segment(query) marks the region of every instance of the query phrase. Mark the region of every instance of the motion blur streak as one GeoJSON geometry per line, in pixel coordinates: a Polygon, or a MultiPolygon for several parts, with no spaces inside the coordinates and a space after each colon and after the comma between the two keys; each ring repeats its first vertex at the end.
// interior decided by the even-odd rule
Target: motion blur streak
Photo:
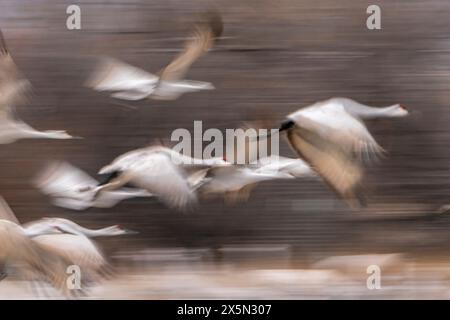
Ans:
{"type": "MultiPolygon", "coordinates": [[[[68,1],[44,0],[3,0],[0,4],[0,28],[16,65],[33,87],[26,102],[17,104],[14,115],[37,130],[60,129],[83,139],[23,140],[0,146],[0,192],[22,223],[49,217],[66,218],[92,230],[118,224],[139,233],[94,240],[113,269],[112,276],[91,285],[85,294],[87,298],[154,299],[172,298],[449,298],[450,252],[450,214],[438,210],[450,200],[450,2],[438,0],[404,2],[383,0],[375,2],[381,9],[381,30],[368,30],[366,24],[368,2],[323,0],[280,0],[275,3],[271,0],[78,1],[81,11],[81,30],[67,30],[66,25],[68,1]],[[409,116],[401,119],[366,121],[367,127],[380,146],[387,151],[383,158],[364,167],[365,206],[354,210],[319,179],[285,179],[263,182],[253,189],[248,201],[228,207],[222,199],[205,201],[189,212],[174,210],[143,191],[141,196],[95,207],[94,203],[64,202],[58,206],[32,183],[52,161],[63,161],[96,180],[99,169],[121,154],[170,138],[171,132],[178,128],[193,129],[194,120],[202,120],[204,128],[237,128],[245,121],[272,119],[275,125],[300,108],[333,97],[348,97],[366,105],[382,107],[398,103],[408,107],[409,116]],[[84,86],[101,57],[113,57],[143,70],[159,71],[181,53],[200,14],[210,9],[220,12],[223,25],[222,34],[207,53],[189,67],[185,79],[197,79],[214,85],[214,90],[202,90],[183,95],[175,100],[156,100],[122,101],[84,86]],[[367,267],[377,265],[381,271],[381,290],[369,290],[367,267]],[[82,212],[71,210],[70,206],[90,209],[82,212]]],[[[9,274],[0,284],[0,298],[36,298],[37,292],[29,289],[29,283],[9,274]]],[[[282,136],[280,155],[291,158],[297,157],[282,136]]],[[[60,291],[47,287],[45,297],[62,298],[60,291]]]]}

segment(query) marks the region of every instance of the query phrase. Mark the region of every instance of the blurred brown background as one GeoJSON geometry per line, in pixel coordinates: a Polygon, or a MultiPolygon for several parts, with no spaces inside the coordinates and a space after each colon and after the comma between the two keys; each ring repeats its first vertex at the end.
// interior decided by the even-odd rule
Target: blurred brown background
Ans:
{"type": "MultiPolygon", "coordinates": [[[[310,261],[333,254],[372,252],[406,252],[446,256],[450,242],[450,216],[433,217],[433,210],[450,201],[450,130],[447,124],[450,118],[450,2],[437,0],[423,1],[385,1],[283,0],[221,1],[145,0],[121,1],[2,0],[0,4],[0,25],[16,62],[35,87],[31,104],[17,107],[19,116],[38,129],[65,129],[85,140],[27,140],[0,146],[0,191],[23,222],[46,216],[62,216],[94,228],[117,223],[140,232],[138,236],[101,240],[110,251],[149,247],[216,247],[241,244],[290,245],[299,261],[310,261]],[[32,179],[49,160],[66,160],[95,176],[99,168],[121,153],[143,146],[159,138],[168,139],[175,128],[193,129],[193,120],[202,120],[204,128],[235,128],[243,121],[272,116],[279,120],[297,108],[334,96],[349,97],[366,104],[378,106],[402,103],[412,111],[410,118],[372,122],[368,124],[378,142],[389,151],[389,157],[367,169],[368,209],[353,213],[324,185],[316,181],[282,181],[261,184],[252,195],[249,202],[235,207],[227,207],[219,202],[204,203],[195,212],[185,214],[169,210],[153,199],[128,200],[111,209],[92,209],[80,213],[55,207],[32,185],[32,179]],[[188,75],[189,79],[213,82],[216,91],[187,94],[176,101],[146,101],[133,103],[137,110],[126,108],[106,96],[83,87],[83,83],[94,65],[95,57],[105,55],[112,56],[155,73],[181,50],[191,24],[202,11],[212,7],[223,13],[224,37],[210,53],[195,63],[188,75]],[[77,3],[81,8],[82,30],[66,30],[66,7],[77,3]],[[366,28],[366,8],[371,4],[380,5],[382,29],[373,31],[366,28]]],[[[295,156],[283,141],[282,155],[295,156]]]]}

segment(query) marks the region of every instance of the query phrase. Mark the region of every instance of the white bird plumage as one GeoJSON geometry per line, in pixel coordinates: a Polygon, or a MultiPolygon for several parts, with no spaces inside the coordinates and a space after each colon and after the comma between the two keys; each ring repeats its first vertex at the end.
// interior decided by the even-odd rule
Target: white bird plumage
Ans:
{"type": "Polygon", "coordinates": [[[362,178],[362,167],[357,159],[369,159],[381,155],[383,150],[374,139],[362,121],[366,119],[396,117],[402,117],[408,115],[408,111],[402,106],[398,104],[382,108],[377,108],[364,105],[347,98],[332,98],[301,109],[287,116],[288,121],[281,126],[280,131],[287,130],[288,139],[290,144],[300,157],[306,160],[322,177],[330,186],[353,205],[355,197],[361,202],[362,199],[356,190],[362,178]]]}
{"type": "Polygon", "coordinates": [[[183,210],[196,203],[197,197],[195,192],[196,186],[193,181],[199,181],[188,177],[200,169],[231,165],[220,158],[202,159],[192,158],[181,154],[169,148],[160,146],[150,146],[152,147],[142,148],[128,152],[118,157],[110,164],[100,169],[99,174],[118,173],[118,176],[95,190],[98,197],[102,192],[116,189],[128,183],[146,190],[157,197],[163,202],[170,207],[183,210]]]}

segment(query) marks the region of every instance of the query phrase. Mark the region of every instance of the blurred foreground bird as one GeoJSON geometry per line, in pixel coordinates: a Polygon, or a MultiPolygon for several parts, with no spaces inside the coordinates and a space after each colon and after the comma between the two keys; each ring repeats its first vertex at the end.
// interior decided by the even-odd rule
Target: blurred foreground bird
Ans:
{"type": "Polygon", "coordinates": [[[54,130],[40,131],[36,130],[21,120],[15,119],[10,109],[13,106],[26,100],[26,95],[30,86],[29,82],[21,76],[7,48],[1,30],[0,33],[0,144],[5,144],[12,143],[20,139],[32,138],[37,139],[70,139],[74,137],[61,130],[54,130]]]}
{"type": "Polygon", "coordinates": [[[286,131],[290,145],[296,152],[303,159],[340,195],[351,205],[355,207],[355,199],[361,204],[365,203],[359,188],[363,173],[361,164],[362,160],[369,160],[381,155],[384,151],[378,144],[367,129],[362,120],[378,118],[396,118],[408,115],[408,111],[402,106],[398,104],[382,108],[370,107],[346,98],[332,98],[301,109],[287,116],[287,120],[279,127],[279,132],[286,131]]]}
{"type": "Polygon", "coordinates": [[[344,274],[352,275],[356,277],[363,275],[366,279],[368,267],[375,266],[381,269],[385,273],[394,269],[400,270],[404,272],[407,266],[405,259],[405,255],[401,253],[384,253],[382,254],[368,254],[356,255],[332,256],[319,260],[312,265],[313,268],[321,270],[325,269],[330,270],[344,274]]]}
{"type": "MultiPolygon", "coordinates": [[[[43,281],[48,282],[55,288],[59,290],[66,296],[73,296],[78,293],[71,291],[67,284],[67,268],[74,265],[79,266],[81,273],[80,282],[83,286],[98,280],[108,271],[109,266],[100,250],[90,238],[94,237],[123,235],[135,233],[115,226],[98,229],[90,229],[82,227],[70,220],[58,218],[46,218],[28,223],[21,226],[12,211],[4,200],[0,199],[1,204],[0,219],[0,271],[6,272],[11,269],[22,276],[33,281],[43,281]]],[[[80,292],[85,292],[83,287],[80,292]]]]}
{"type": "Polygon", "coordinates": [[[152,74],[140,69],[114,59],[108,58],[102,61],[97,69],[87,82],[87,86],[98,91],[109,91],[114,92],[111,96],[115,98],[126,100],[141,100],[147,98],[165,100],[174,100],[184,93],[202,90],[210,90],[215,88],[211,83],[195,81],[183,80],[191,65],[211,48],[216,38],[220,36],[223,30],[223,26],[221,17],[217,12],[207,14],[207,22],[195,24],[193,36],[188,40],[182,53],[177,57],[157,75],[152,74]]]}
{"type": "Polygon", "coordinates": [[[161,146],[152,146],[145,148],[139,149],[128,152],[118,157],[111,163],[100,170],[98,174],[110,174],[109,178],[98,187],[94,189],[96,194],[94,199],[100,196],[103,192],[108,191],[115,190],[129,183],[134,186],[144,189],[155,196],[170,207],[183,210],[196,203],[197,199],[196,193],[196,189],[202,181],[202,176],[197,174],[198,170],[231,165],[220,158],[202,159],[192,158],[181,154],[169,148],[161,146]]]}
{"type": "Polygon", "coordinates": [[[104,208],[109,208],[114,206],[121,201],[127,199],[137,197],[151,197],[152,195],[147,191],[143,189],[131,188],[121,188],[116,190],[106,191],[102,192],[99,196],[94,199],[93,194],[94,190],[100,183],[81,170],[65,162],[55,162],[48,165],[39,175],[35,181],[36,186],[45,194],[49,196],[54,205],[74,210],[84,210],[91,207],[104,208]],[[80,192],[84,189],[91,190],[91,192],[80,192]]]}

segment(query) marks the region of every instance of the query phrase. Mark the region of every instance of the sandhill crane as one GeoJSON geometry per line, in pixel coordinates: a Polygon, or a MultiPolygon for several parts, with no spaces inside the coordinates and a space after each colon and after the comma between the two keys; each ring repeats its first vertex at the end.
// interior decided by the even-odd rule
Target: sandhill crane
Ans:
{"type": "Polygon", "coordinates": [[[105,191],[114,190],[128,183],[146,190],[157,197],[163,202],[170,207],[182,210],[196,203],[197,199],[195,191],[196,185],[201,179],[193,179],[191,175],[195,175],[195,171],[207,168],[231,165],[220,158],[202,159],[192,158],[181,154],[169,148],[161,146],[153,146],[145,148],[139,149],[128,152],[118,157],[111,163],[100,170],[98,174],[110,174],[110,177],[100,186],[95,189],[96,197],[105,191]]]}
{"type": "Polygon", "coordinates": [[[216,167],[208,169],[204,169],[204,176],[203,180],[199,185],[197,192],[204,197],[222,195],[227,203],[234,203],[243,201],[248,199],[253,188],[259,183],[264,181],[284,179],[291,179],[316,176],[315,172],[302,159],[295,159],[272,155],[258,160],[254,165],[239,165],[216,167]]]}
{"type": "Polygon", "coordinates": [[[0,144],[5,144],[12,143],[20,139],[25,139],[29,138],[36,139],[72,139],[73,137],[64,131],[60,130],[56,130],[38,131],[22,121],[14,118],[11,112],[10,107],[26,100],[25,96],[30,86],[29,82],[21,76],[7,48],[1,30],[0,32],[0,144]]]}
{"type": "Polygon", "coordinates": [[[287,116],[287,120],[281,124],[279,131],[287,131],[287,137],[291,146],[301,158],[308,162],[330,186],[353,206],[355,205],[355,197],[361,204],[363,200],[358,189],[362,178],[363,172],[360,160],[380,155],[383,151],[362,122],[365,119],[395,117],[405,117],[409,112],[402,106],[398,104],[382,108],[369,107],[347,98],[332,98],[301,109],[287,116]]]}
{"type": "Polygon", "coordinates": [[[187,42],[185,46],[184,51],[157,75],[152,74],[140,69],[110,58],[104,59],[92,76],[87,82],[87,86],[99,91],[110,91],[114,92],[111,96],[115,98],[127,100],[141,100],[147,98],[165,100],[174,100],[184,93],[202,90],[210,90],[215,88],[212,84],[205,82],[183,80],[191,65],[211,48],[215,39],[221,35],[223,28],[221,16],[215,12],[207,13],[207,22],[195,25],[193,36],[187,42]]]}
{"type": "Polygon", "coordinates": [[[147,190],[132,188],[121,188],[117,190],[107,191],[102,192],[99,196],[94,199],[92,192],[82,192],[79,190],[87,188],[92,190],[100,183],[81,170],[65,162],[53,162],[44,168],[35,180],[35,184],[42,192],[50,197],[53,204],[62,207],[74,210],[84,210],[91,207],[108,208],[115,206],[119,202],[123,200],[135,197],[150,197],[152,196],[147,190]]]}
{"type": "Polygon", "coordinates": [[[90,238],[94,237],[123,235],[133,233],[118,226],[113,226],[100,229],[92,229],[84,228],[72,221],[60,218],[46,218],[28,223],[20,226],[16,217],[5,201],[0,198],[0,219],[0,265],[5,269],[12,267],[21,274],[33,280],[37,279],[49,282],[67,296],[72,296],[76,292],[70,292],[67,282],[67,268],[74,265],[79,266],[81,273],[81,283],[86,284],[91,281],[96,281],[108,269],[108,265],[103,255],[97,246],[90,238]]]}
{"type": "Polygon", "coordinates": [[[66,283],[67,276],[66,272],[67,266],[71,264],[62,257],[42,247],[32,239],[35,237],[48,234],[53,234],[59,232],[57,229],[49,225],[42,226],[29,230],[16,223],[17,220],[3,199],[0,199],[0,271],[3,275],[3,279],[7,271],[11,269],[22,277],[32,280],[38,279],[42,281],[49,282],[51,285],[65,294],[68,294],[66,283]]]}

